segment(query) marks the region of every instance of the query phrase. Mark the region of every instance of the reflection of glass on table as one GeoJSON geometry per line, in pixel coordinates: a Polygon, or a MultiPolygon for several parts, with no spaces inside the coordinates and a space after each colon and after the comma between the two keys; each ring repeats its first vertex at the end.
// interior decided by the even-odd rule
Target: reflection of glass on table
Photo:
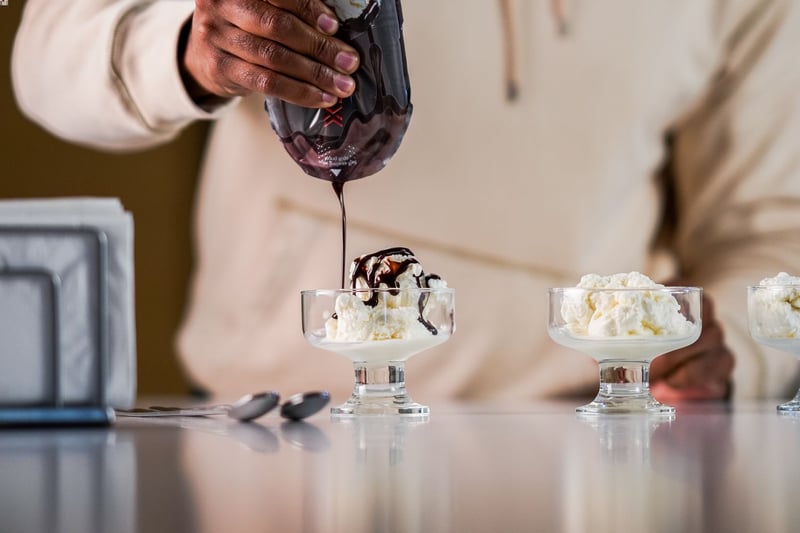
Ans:
{"type": "Polygon", "coordinates": [[[447,504],[431,496],[430,485],[439,482],[438,477],[434,482],[429,475],[441,460],[437,450],[430,447],[432,427],[428,419],[421,417],[383,416],[360,416],[356,417],[332,417],[329,428],[333,444],[328,463],[332,469],[329,485],[318,491],[318,497],[337,512],[325,516],[323,522],[317,523],[309,530],[361,532],[386,531],[447,531],[439,525],[443,522],[442,508],[447,509],[447,504]]]}
{"type": "Polygon", "coordinates": [[[583,414],[579,413],[577,417],[580,421],[593,428],[598,434],[604,462],[612,464],[639,463],[646,465],[650,464],[651,439],[657,428],[663,424],[669,424],[676,419],[674,415],[656,416],[623,415],[612,417],[598,417],[591,414],[583,414]]]}

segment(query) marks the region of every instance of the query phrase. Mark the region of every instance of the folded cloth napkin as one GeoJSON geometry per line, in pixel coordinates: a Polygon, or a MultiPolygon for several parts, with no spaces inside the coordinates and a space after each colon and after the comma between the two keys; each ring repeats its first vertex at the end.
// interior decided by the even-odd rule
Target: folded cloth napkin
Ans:
{"type": "Polygon", "coordinates": [[[61,361],[61,375],[57,386],[64,404],[85,404],[95,402],[99,396],[98,370],[103,370],[99,360],[107,351],[107,360],[103,378],[108,405],[126,409],[134,404],[136,389],[133,245],[133,219],[116,198],[62,198],[58,199],[13,200],[0,201],[0,406],[45,403],[50,400],[54,384],[52,362],[53,352],[58,350],[61,361]]]}

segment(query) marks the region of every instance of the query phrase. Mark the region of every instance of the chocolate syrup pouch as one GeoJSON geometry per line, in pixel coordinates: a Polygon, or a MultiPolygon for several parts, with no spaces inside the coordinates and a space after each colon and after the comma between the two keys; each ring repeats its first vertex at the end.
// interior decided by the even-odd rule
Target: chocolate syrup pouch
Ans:
{"type": "Polygon", "coordinates": [[[325,0],[335,10],[341,24],[336,37],[354,47],[360,55],[360,66],[353,76],[356,84],[355,93],[326,109],[305,108],[273,98],[267,98],[265,104],[271,124],[290,156],[311,176],[339,184],[368,176],[382,169],[398,148],[410,122],[412,107],[410,100],[410,88],[402,32],[402,16],[400,0],[325,0]]]}

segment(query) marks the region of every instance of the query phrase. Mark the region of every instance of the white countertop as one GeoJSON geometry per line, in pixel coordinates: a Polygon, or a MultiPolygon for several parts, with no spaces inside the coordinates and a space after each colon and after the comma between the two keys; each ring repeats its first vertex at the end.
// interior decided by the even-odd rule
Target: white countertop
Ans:
{"type": "Polygon", "coordinates": [[[257,532],[512,531],[674,531],[679,532],[796,531],[800,524],[800,505],[795,491],[800,487],[800,417],[776,414],[777,401],[737,404],[700,404],[679,406],[675,420],[642,416],[578,417],[573,410],[580,402],[540,403],[510,407],[481,404],[431,405],[432,414],[426,423],[397,417],[331,420],[326,410],[303,423],[286,423],[273,412],[248,425],[220,418],[119,419],[111,429],[0,430],[0,531],[5,532],[257,532]]]}

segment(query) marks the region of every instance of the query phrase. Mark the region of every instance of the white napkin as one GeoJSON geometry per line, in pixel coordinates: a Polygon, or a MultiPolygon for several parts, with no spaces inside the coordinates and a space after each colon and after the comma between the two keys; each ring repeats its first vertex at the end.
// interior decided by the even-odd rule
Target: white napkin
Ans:
{"type": "MultiPolygon", "coordinates": [[[[61,386],[62,397],[66,403],[85,403],[93,401],[97,392],[96,371],[101,348],[98,342],[97,302],[98,292],[97,242],[91,233],[79,229],[101,230],[107,236],[106,313],[108,357],[105,383],[109,405],[121,408],[133,406],[136,390],[133,246],[133,219],[116,198],[62,198],[58,199],[15,200],[0,201],[0,273],[23,269],[39,269],[53,272],[59,279],[60,341],[62,367],[61,386]]],[[[46,402],[51,386],[50,363],[52,340],[49,330],[52,312],[46,278],[22,275],[0,276],[0,405],[46,402]]]]}

